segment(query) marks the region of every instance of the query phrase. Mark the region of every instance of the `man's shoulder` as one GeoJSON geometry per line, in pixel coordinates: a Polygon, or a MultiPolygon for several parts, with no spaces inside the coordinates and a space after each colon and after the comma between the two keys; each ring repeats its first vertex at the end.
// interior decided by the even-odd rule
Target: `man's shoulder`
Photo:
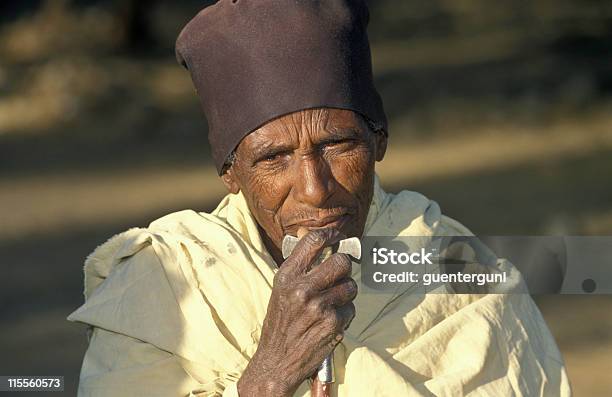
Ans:
{"type": "Polygon", "coordinates": [[[374,200],[378,209],[377,214],[377,218],[384,220],[385,226],[391,225],[399,235],[408,234],[419,234],[427,235],[431,234],[442,235],[472,235],[473,233],[460,222],[444,214],[438,203],[433,199],[428,197],[424,194],[419,192],[406,189],[395,193],[388,193],[381,189],[375,192],[374,200]]]}
{"type": "Polygon", "coordinates": [[[141,228],[137,227],[118,233],[96,248],[85,260],[85,295],[89,296],[98,285],[107,278],[114,269],[128,258],[139,256],[146,258],[152,267],[153,258],[160,260],[159,256],[165,254],[174,255],[175,248],[186,242],[195,242],[203,246],[205,236],[211,236],[227,227],[223,220],[212,214],[187,209],[165,215],[151,222],[148,227],[141,228]],[[154,245],[155,249],[146,250],[154,245]]]}
{"type": "Polygon", "coordinates": [[[200,236],[214,224],[201,214],[191,210],[184,210],[166,215],[154,221],[146,228],[133,228],[112,237],[93,251],[86,259],[84,268],[85,286],[85,303],[69,316],[69,320],[83,323],[150,343],[167,351],[179,352],[178,333],[183,332],[185,327],[197,324],[201,316],[194,315],[195,308],[202,309],[195,287],[199,284],[194,279],[194,273],[191,267],[191,259],[199,259],[197,251],[202,249],[191,234],[197,229],[200,236]],[[184,317],[189,314],[190,324],[185,324],[184,317]]]}
{"type": "Polygon", "coordinates": [[[196,229],[204,227],[227,227],[227,224],[224,219],[212,213],[200,212],[190,209],[185,209],[165,215],[151,222],[147,228],[151,233],[160,232],[166,232],[175,233],[179,235],[186,233],[191,229],[196,229]]]}
{"type": "MultiPolygon", "coordinates": [[[[265,295],[265,286],[269,284],[271,276],[265,278],[254,262],[254,254],[248,250],[235,231],[217,216],[185,210],[156,219],[148,228],[135,228],[116,235],[96,249],[87,259],[85,265],[85,304],[69,316],[69,320],[83,323],[137,339],[195,361],[202,360],[205,354],[200,350],[197,340],[205,336],[214,340],[221,337],[214,316],[219,315],[242,319],[233,323],[242,324],[256,313],[261,317],[265,314],[265,308],[258,303],[264,300],[252,298],[265,295]],[[227,299],[230,288],[233,299],[227,299]]],[[[249,323],[247,329],[251,332],[254,325],[249,323]]]]}

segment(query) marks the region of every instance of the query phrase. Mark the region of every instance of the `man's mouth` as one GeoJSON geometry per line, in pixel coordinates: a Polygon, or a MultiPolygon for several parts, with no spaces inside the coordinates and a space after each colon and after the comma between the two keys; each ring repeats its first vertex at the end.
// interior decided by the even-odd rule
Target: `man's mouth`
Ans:
{"type": "Polygon", "coordinates": [[[345,213],[345,214],[329,216],[323,218],[315,219],[303,220],[294,224],[293,227],[297,228],[304,227],[309,229],[328,228],[333,228],[340,229],[349,219],[349,214],[345,213]]]}

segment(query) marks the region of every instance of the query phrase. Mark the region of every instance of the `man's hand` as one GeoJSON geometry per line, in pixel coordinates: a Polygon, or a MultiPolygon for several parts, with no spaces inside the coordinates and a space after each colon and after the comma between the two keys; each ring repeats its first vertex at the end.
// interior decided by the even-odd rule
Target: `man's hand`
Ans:
{"type": "Polygon", "coordinates": [[[258,348],[238,383],[238,390],[241,397],[258,396],[291,396],[303,381],[311,375],[342,339],[344,330],[348,327],[355,314],[355,308],[352,301],[357,296],[357,283],[350,277],[352,268],[350,257],[345,254],[333,254],[318,266],[311,268],[321,254],[324,248],[334,244],[344,237],[336,230],[332,229],[320,229],[311,231],[302,238],[276,274],[258,348]]]}

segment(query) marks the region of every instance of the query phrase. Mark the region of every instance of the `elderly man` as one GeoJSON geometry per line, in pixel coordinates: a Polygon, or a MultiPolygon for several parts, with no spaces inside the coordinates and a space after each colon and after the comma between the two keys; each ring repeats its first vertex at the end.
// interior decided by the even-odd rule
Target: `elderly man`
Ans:
{"type": "Polygon", "coordinates": [[[87,259],[85,267],[85,304],[69,318],[90,325],[90,344],[83,363],[79,392],[83,396],[311,396],[311,378],[327,355],[333,354],[334,384],[312,389],[312,393],[344,396],[569,395],[569,387],[561,355],[542,318],[528,294],[411,294],[406,289],[384,294],[357,293],[362,270],[347,255],[335,253],[314,267],[323,249],[347,237],[470,235],[462,225],[442,215],[436,203],[408,190],[395,195],[382,191],[375,173],[375,163],[384,158],[387,142],[387,123],[381,101],[373,85],[367,34],[368,10],[362,0],[293,1],[277,0],[223,0],[199,13],[184,29],[177,40],[177,58],[190,72],[209,123],[209,138],[216,166],[229,193],[211,214],[183,211],[158,219],[145,229],[131,229],[110,239],[87,259]],[[281,245],[285,235],[304,236],[287,259],[282,258],[281,245]]]}

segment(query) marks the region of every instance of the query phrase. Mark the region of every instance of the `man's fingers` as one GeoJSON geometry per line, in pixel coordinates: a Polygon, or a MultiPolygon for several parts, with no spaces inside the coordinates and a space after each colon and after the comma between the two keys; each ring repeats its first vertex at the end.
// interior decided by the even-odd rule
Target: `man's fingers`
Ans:
{"type": "Polygon", "coordinates": [[[352,262],[350,258],[347,254],[335,253],[328,258],[319,265],[313,268],[307,275],[309,281],[317,290],[324,290],[331,287],[336,284],[339,280],[350,277],[352,272],[352,262]]]}
{"type": "Polygon", "coordinates": [[[343,331],[349,328],[350,324],[355,316],[356,312],[353,302],[350,302],[338,308],[338,315],[340,319],[340,324],[342,325],[342,329],[338,330],[338,334],[343,333],[343,331]]]}
{"type": "Polygon", "coordinates": [[[321,298],[324,305],[336,307],[341,307],[352,301],[357,296],[358,290],[357,283],[351,278],[345,278],[335,285],[324,291],[321,298]]]}
{"type": "Polygon", "coordinates": [[[332,339],[337,338],[334,345],[341,341],[345,331],[349,326],[356,314],[355,307],[353,302],[349,302],[344,305],[339,307],[329,308],[325,310],[326,314],[318,326],[310,328],[307,332],[307,338],[313,338],[324,344],[329,343],[332,339]],[[314,331],[311,335],[310,331],[314,331]]]}
{"type": "Polygon", "coordinates": [[[310,268],[312,264],[321,254],[324,248],[335,244],[345,237],[343,234],[336,229],[328,228],[312,230],[305,235],[297,244],[292,253],[283,264],[281,268],[285,267],[287,272],[294,274],[305,274],[310,268]]]}

